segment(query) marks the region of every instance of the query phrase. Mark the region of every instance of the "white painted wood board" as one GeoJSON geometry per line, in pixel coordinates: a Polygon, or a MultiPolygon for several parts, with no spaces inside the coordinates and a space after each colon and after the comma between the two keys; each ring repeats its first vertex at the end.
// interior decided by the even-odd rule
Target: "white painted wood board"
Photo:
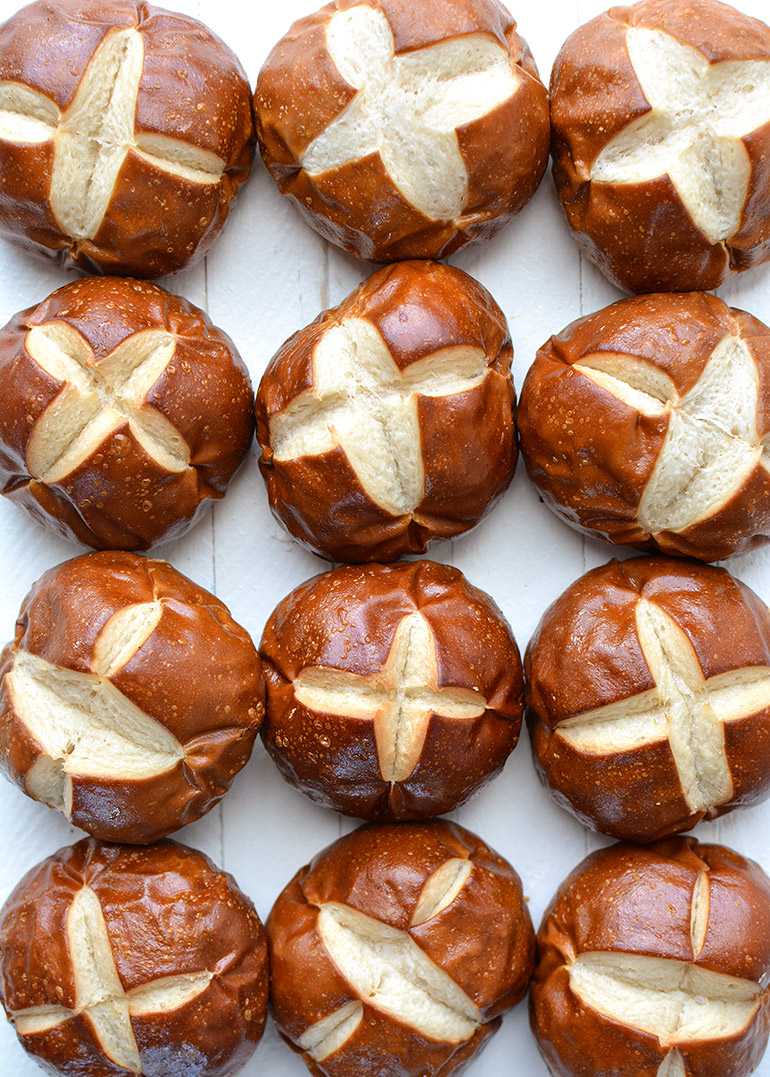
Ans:
{"type": "MultiPolygon", "coordinates": [[[[329,246],[302,223],[258,161],[224,231],[203,265],[161,283],[202,307],[236,342],[257,384],[267,362],[286,337],[312,320],[323,307],[335,304],[374,269],[329,246]]],[[[540,344],[572,320],[622,297],[578,252],[568,233],[549,174],[528,208],[491,244],[472,248],[451,260],[489,287],[509,318],[516,354],[514,370],[517,390],[540,344]]],[[[541,504],[520,465],[511,488],[489,517],[467,536],[432,547],[429,557],[453,564],[494,597],[510,621],[522,652],[545,607],[583,572],[608,560],[614,551],[567,528],[541,504]]],[[[329,567],[292,541],[270,514],[254,450],[226,496],[191,534],[156,551],[200,584],[215,591],[257,640],[274,605],[304,579],[329,567]]],[[[315,806],[283,782],[258,741],[253,757],[221,805],[176,836],[201,849],[234,875],[265,919],[280,888],[320,849],[356,824],[315,806]]],[[[555,805],[534,776],[526,732],[502,774],[453,818],[474,830],[510,860],[522,876],[536,926],[556,886],[585,854],[604,843],[555,805]]],[[[315,9],[314,0],[252,0],[177,0],[175,6],[204,20],[238,52],[252,82],[271,47],[295,19],[315,9]]],[[[0,503],[0,639],[11,638],[19,605],[32,583],[49,567],[82,551],[80,547],[49,535],[8,502],[0,503]]],[[[0,780],[0,901],[25,871],[58,848],[83,836],[63,819],[0,780]]],[[[547,0],[512,11],[546,81],[559,46],[570,32],[608,6],[601,0],[547,0]]],[[[501,1030],[469,1070],[473,1077],[542,1077],[546,1072],[529,1033],[525,1004],[506,1017],[501,1030]]],[[[0,324],[73,278],[0,242],[0,324]]],[[[769,804],[695,828],[699,839],[724,842],[770,868],[770,808],[769,804]]],[[[270,1027],[243,1077],[303,1077],[305,1068],[270,1027]]],[[[727,301],[770,322],[770,266],[739,277],[719,291],[727,301]]],[[[770,549],[732,560],[728,567],[770,603],[770,549]]],[[[42,1071],[22,1053],[9,1026],[0,1021],[0,1077],[34,1077],[42,1071]]],[[[759,18],[770,16],[768,0],[738,0],[737,7],[759,18]]],[[[0,0],[0,20],[14,13],[13,0],[0,0]]],[[[756,1072],[770,1077],[770,1054],[756,1072]]]]}

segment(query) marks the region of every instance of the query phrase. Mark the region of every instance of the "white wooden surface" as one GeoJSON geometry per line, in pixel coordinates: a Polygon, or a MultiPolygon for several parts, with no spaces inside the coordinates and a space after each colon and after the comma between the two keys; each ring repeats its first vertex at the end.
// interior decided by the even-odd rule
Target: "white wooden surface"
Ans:
{"type": "MultiPolygon", "coordinates": [[[[163,284],[201,306],[232,336],[250,368],[255,387],[269,358],[286,337],[342,298],[373,269],[327,245],[301,222],[258,161],[223,234],[204,264],[163,284]]],[[[515,378],[518,389],[540,343],[574,319],[621,297],[578,253],[558,207],[549,175],[528,207],[491,245],[476,247],[451,259],[489,287],[509,318],[516,353],[515,378]]],[[[465,537],[433,547],[428,556],[460,567],[472,582],[492,593],[510,621],[522,652],[545,607],[580,574],[613,556],[609,546],[579,537],[540,503],[520,466],[510,491],[486,521],[465,537]]],[[[283,782],[258,741],[252,760],[221,805],[176,836],[201,849],[234,875],[265,919],[279,890],[316,851],[353,827],[354,823],[315,806],[283,782]]],[[[257,641],[272,607],[297,584],[328,566],[298,547],[271,517],[254,451],[223,502],[187,537],[156,550],[179,569],[220,596],[257,641]]],[[[522,876],[536,927],[555,886],[586,853],[603,843],[554,804],[535,778],[525,734],[502,774],[455,817],[508,857],[522,876]]],[[[176,6],[204,20],[237,51],[253,83],[270,48],[294,19],[315,9],[314,0],[252,0],[177,0],[176,6]]],[[[58,848],[83,836],[61,817],[0,780],[0,902],[25,871],[58,848]]],[[[0,592],[0,639],[11,637],[18,608],[29,587],[47,568],[82,551],[78,546],[50,536],[5,500],[0,506],[0,545],[4,570],[0,592]]],[[[604,9],[604,0],[551,0],[513,11],[546,80],[558,48],[569,32],[604,9]]],[[[474,1077],[541,1077],[546,1073],[529,1032],[524,1004],[505,1019],[502,1029],[471,1068],[474,1077]]],[[[0,325],[71,278],[0,243],[0,325]]],[[[699,839],[723,842],[770,867],[770,804],[695,829],[699,839]]],[[[270,1026],[244,1077],[298,1077],[307,1072],[270,1026]]],[[[725,299],[770,322],[770,265],[735,280],[720,291],[725,299]]],[[[40,1070],[20,1049],[9,1026],[0,1021],[0,1077],[34,1077],[40,1070]]],[[[770,603],[770,550],[731,560],[729,567],[770,603]]],[[[768,0],[738,0],[738,8],[767,20],[768,0]]],[[[0,0],[0,19],[14,13],[14,0],[0,0]]],[[[770,1077],[770,1055],[756,1072],[770,1077]]]]}

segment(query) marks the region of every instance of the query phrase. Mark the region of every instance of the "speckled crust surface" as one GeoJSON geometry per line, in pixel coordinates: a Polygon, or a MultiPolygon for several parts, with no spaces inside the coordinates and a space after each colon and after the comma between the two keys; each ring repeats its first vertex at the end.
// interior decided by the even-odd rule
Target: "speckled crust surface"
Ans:
{"type": "Polygon", "coordinates": [[[319,910],[327,903],[341,903],[406,935],[467,994],[480,1011],[481,1023],[464,1043],[441,1043],[419,1034],[396,1017],[363,1000],[363,1017],[342,1047],[318,1063],[303,1052],[303,1059],[316,1077],[359,1077],[363,1073],[376,1073],[383,1077],[439,1077],[460,1072],[499,1025],[501,1015],[524,997],[534,962],[534,935],[517,874],[508,863],[472,833],[452,823],[443,821],[363,827],[324,849],[294,877],[276,901],[267,924],[271,966],[271,1008],[282,1035],[293,1048],[309,1027],[359,997],[331,959],[318,928],[319,910]],[[450,860],[470,863],[470,873],[451,901],[425,922],[412,924],[424,886],[450,860]]]}
{"type": "MultiPolygon", "coordinates": [[[[620,301],[574,322],[540,348],[524,382],[516,419],[527,472],[548,505],[562,520],[586,534],[642,549],[714,561],[749,551],[770,541],[770,470],[767,447],[770,434],[770,329],[756,318],[706,293],[644,295],[620,301]],[[701,426],[677,457],[696,480],[709,470],[724,487],[724,496],[709,503],[696,520],[675,530],[662,526],[653,534],[638,519],[644,495],[665,452],[670,465],[677,453],[667,444],[677,412],[693,415],[701,426]],[[728,443],[733,435],[751,445],[755,460],[733,466],[707,445],[711,422],[728,443]],[[617,394],[627,386],[598,385],[580,366],[592,368],[599,364],[602,372],[645,390],[645,394],[625,401],[617,394]],[[730,337],[743,349],[740,370],[711,362],[730,337]],[[636,364],[632,376],[623,369],[628,360],[636,364]]],[[[670,499],[674,511],[689,485],[681,480],[677,498],[670,499]]],[[[701,484],[704,499],[712,493],[705,482],[701,484]]]]}
{"type": "Polygon", "coordinates": [[[306,222],[325,238],[363,258],[379,261],[446,257],[464,245],[493,237],[531,198],[545,173],[549,142],[548,97],[526,43],[516,32],[515,21],[497,0],[407,0],[374,0],[369,6],[384,14],[392,33],[397,57],[473,34],[488,35],[507,52],[518,83],[512,95],[484,115],[456,128],[461,157],[468,176],[467,198],[458,218],[436,221],[414,206],[393,182],[378,150],[319,174],[310,174],[302,165],[302,156],[315,139],[340,117],[356,96],[356,89],[343,79],[330,54],[325,30],[336,12],[353,9],[361,0],[337,0],[295,24],[273,50],[259,74],[255,98],[259,143],[264,161],[283,194],[289,196],[306,222]]]}
{"type": "MultiPolygon", "coordinates": [[[[591,180],[592,167],[602,150],[627,126],[651,110],[626,48],[627,28],[663,30],[678,42],[698,49],[710,64],[740,61],[770,61],[770,27],[716,0],[645,0],[632,6],[616,6],[575,31],[561,49],[550,76],[553,176],[568,222],[581,251],[617,286],[635,292],[715,289],[732,274],[755,266],[770,259],[770,123],[766,118],[741,139],[750,167],[750,180],[737,231],[720,242],[711,243],[695,222],[667,173],[639,183],[614,183],[591,180]]],[[[684,88],[680,106],[687,112],[684,88]]]]}
{"type": "Polygon", "coordinates": [[[0,374],[4,387],[0,408],[0,480],[2,491],[40,523],[62,535],[97,548],[146,549],[158,541],[175,538],[190,529],[214,499],[221,498],[249,448],[253,432],[252,393],[248,372],[229,336],[213,325],[202,310],[154,285],[140,281],[115,278],[86,278],[60,288],[37,306],[17,314],[0,333],[0,374]],[[85,404],[77,424],[69,427],[58,418],[57,409],[77,391],[82,398],[95,391],[103,412],[114,405],[126,420],[115,419],[91,444],[79,463],[55,481],[47,482],[30,472],[30,452],[35,436],[44,426],[59,433],[63,445],[74,445],[89,419],[85,404]],[[120,347],[150,329],[169,342],[170,356],[152,384],[143,386],[137,398],[124,374],[99,375],[106,359],[110,365],[120,347]],[[81,353],[64,367],[42,366],[28,351],[30,331],[41,326],[56,330],[63,324],[67,337],[65,347],[81,353]],[[157,457],[131,423],[146,418],[171,428],[175,449],[182,461],[171,468],[161,452],[157,457]]]}
{"type": "MultiPolygon", "coordinates": [[[[121,695],[162,726],[178,741],[182,756],[148,777],[127,777],[119,772],[102,776],[89,773],[94,761],[86,758],[87,776],[79,776],[76,763],[68,767],[66,752],[59,763],[72,781],[71,822],[105,840],[145,844],[156,840],[205,814],[219,801],[249,757],[264,714],[264,685],[260,660],[249,634],[233,620],[224,604],[163,561],[152,561],[130,553],[100,552],[73,559],[48,571],[35,585],[22,606],[14,641],[5,648],[0,661],[0,764],[6,776],[26,791],[31,769],[46,751],[18,714],[10,678],[20,652],[35,655],[59,669],[94,675],[114,686],[121,695]],[[107,671],[99,661],[101,642],[112,618],[148,608],[153,603],[157,620],[150,631],[142,633],[107,671]]],[[[98,736],[92,733],[94,756],[99,754],[98,736]]],[[[134,731],[126,729],[127,746],[134,731]]]]}
{"type": "MultiPolygon", "coordinates": [[[[648,842],[693,827],[698,821],[765,800],[770,790],[770,611],[750,589],[720,568],[661,558],[636,558],[623,562],[612,561],[577,580],[545,613],[527,649],[527,713],[538,774],[556,798],[586,825],[616,838],[648,842]],[[726,758],[733,789],[727,801],[693,812],[683,794],[683,782],[668,734],[653,731],[652,710],[673,705],[660,670],[657,685],[640,642],[636,614],[640,598],[654,604],[685,633],[706,682],[690,701],[687,720],[695,722],[704,693],[717,690],[736,671],[753,669],[766,686],[758,709],[745,704],[743,717],[723,722],[718,756],[726,758]],[[558,735],[562,723],[594,710],[609,707],[657,688],[659,701],[650,700],[646,713],[649,730],[639,729],[639,747],[604,752],[583,750],[558,735]]],[[[700,728],[698,735],[702,740],[709,732],[700,728]]],[[[669,709],[669,723],[678,720],[669,709]]]]}
{"type": "Polygon", "coordinates": [[[675,838],[642,848],[622,843],[594,853],[581,862],[559,889],[546,912],[538,934],[538,963],[532,984],[530,1012],[533,1030],[550,1073],[557,1077],[656,1077],[669,1053],[680,1053],[680,1068],[670,1069],[687,1077],[747,1077],[760,1061],[770,1030],[770,881],[755,863],[720,845],[700,845],[693,839],[675,838]],[[622,1025],[581,1000],[570,986],[570,967],[582,954],[589,953],[619,953],[675,961],[758,985],[756,1012],[743,1030],[735,1036],[700,1039],[663,1046],[655,1035],[622,1025]],[[692,915],[697,893],[701,906],[697,919],[692,915]]]}
{"type": "MultiPolygon", "coordinates": [[[[202,853],[170,841],[140,850],[85,840],[61,850],[30,871],[16,887],[0,913],[0,966],[2,1001],[8,1014],[39,1007],[77,1011],[80,1002],[72,950],[68,946],[68,915],[78,894],[86,887],[97,895],[121,989],[128,997],[130,1025],[141,1060],[143,1077],[194,1074],[198,1077],[229,1077],[241,1069],[261,1038],[266,1018],[268,982],[265,932],[250,900],[240,891],[232,877],[220,871],[202,853]],[[150,1012],[132,1012],[132,993],[170,977],[199,977],[207,972],[212,978],[188,1001],[165,1012],[153,1012],[151,997],[142,1008],[150,1012]]],[[[54,1029],[18,1037],[47,1073],[72,1077],[110,1077],[134,1072],[108,1059],[100,1044],[104,1027],[95,1025],[88,1011],[66,1017],[54,1029]]]]}
{"type": "Polygon", "coordinates": [[[18,83],[33,93],[30,114],[48,117],[50,135],[36,134],[34,142],[0,138],[0,233],[29,252],[89,271],[154,277],[178,271],[203,257],[222,227],[238,187],[249,175],[255,135],[249,84],[240,63],[228,47],[197,20],[134,0],[37,0],[0,27],[0,90],[18,83]],[[92,237],[72,238],[58,221],[52,184],[81,184],[84,198],[96,172],[87,171],[79,180],[70,172],[62,173],[54,136],[62,116],[85,101],[96,111],[99,98],[86,92],[86,75],[102,45],[115,33],[132,29],[141,34],[142,64],[133,124],[126,120],[129,148],[117,173],[107,209],[92,237]],[[210,178],[198,175],[197,153],[200,149],[219,161],[210,178]],[[175,161],[189,166],[187,173],[169,170],[175,161]],[[155,135],[174,142],[158,144],[155,135]]]}
{"type": "Polygon", "coordinates": [[[265,666],[268,697],[262,739],[285,779],[319,803],[370,820],[421,819],[451,811],[497,774],[516,744],[521,721],[523,679],[518,649],[505,619],[490,597],[470,585],[458,570],[427,561],[398,565],[345,566],[307,581],[283,600],[268,620],[260,647],[265,666]],[[417,718],[417,755],[400,777],[398,759],[412,733],[408,719],[392,723],[388,714],[403,691],[430,696],[417,718]],[[323,701],[298,699],[294,684],[309,668],[323,673],[340,693],[337,712],[327,711],[323,701]],[[410,669],[409,650],[417,651],[426,642],[426,668],[410,669]],[[406,626],[418,621],[405,653],[399,645],[406,626]],[[365,690],[374,694],[368,707],[354,704],[365,690]],[[391,746],[398,778],[388,771],[391,746]],[[463,695],[469,699],[460,714],[455,698],[463,695]]]}
{"type": "MultiPolygon", "coordinates": [[[[274,513],[295,538],[328,560],[352,562],[394,560],[407,553],[423,553],[434,537],[448,538],[470,529],[493,507],[511,482],[517,461],[516,435],[513,414],[515,395],[511,374],[512,347],[506,318],[488,291],[462,271],[430,261],[413,261],[380,270],[367,279],[339,305],[290,338],[269,362],[256,395],[257,438],[262,449],[260,465],[274,513]],[[473,350],[486,359],[486,373],[466,389],[441,396],[439,373],[425,374],[426,383],[436,378],[437,392],[416,390],[414,431],[424,471],[424,493],[412,511],[397,516],[381,506],[365,488],[336,432],[333,449],[277,460],[271,440],[271,424],[304,393],[313,407],[330,395],[319,383],[316,352],[325,334],[353,318],[371,323],[391,357],[396,386],[415,374],[416,364],[449,349],[473,350]]],[[[367,396],[355,385],[344,389],[365,409],[367,396]]],[[[398,444],[389,450],[400,461],[398,444]]]]}

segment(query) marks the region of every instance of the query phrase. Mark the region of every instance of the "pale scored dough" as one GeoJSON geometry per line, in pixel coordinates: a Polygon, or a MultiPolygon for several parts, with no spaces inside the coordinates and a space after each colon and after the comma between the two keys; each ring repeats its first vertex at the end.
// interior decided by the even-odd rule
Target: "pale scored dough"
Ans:
{"type": "MultiPolygon", "coordinates": [[[[760,1009],[762,989],[757,983],[704,969],[685,961],[620,952],[585,952],[568,964],[570,989],[585,1004],[611,1020],[655,1036],[662,1047],[670,1048],[658,1070],[658,1077],[685,1077],[684,1060],[676,1045],[696,1044],[741,1035],[760,1009]]],[[[690,934],[694,959],[698,957],[704,947],[709,915],[709,879],[707,870],[700,872],[694,884],[691,902],[690,934]]]]}
{"type": "Polygon", "coordinates": [[[341,76],[358,92],[342,113],[309,145],[302,158],[302,167],[314,177],[378,152],[387,175],[406,200],[431,220],[457,220],[468,203],[468,174],[455,130],[486,116],[515,93],[521,82],[509,53],[491,34],[476,33],[455,37],[396,56],[392,30],[383,11],[362,4],[334,14],[326,29],[327,48],[341,76]]]}
{"type": "Polygon", "coordinates": [[[95,238],[111,201],[118,176],[129,151],[161,171],[194,184],[207,185],[219,183],[226,165],[216,154],[184,141],[161,135],[135,133],[135,115],[144,62],[144,40],[138,29],[110,29],[92,56],[69,107],[61,114],[55,102],[44,94],[16,81],[0,81],[0,140],[25,145],[53,143],[54,157],[49,199],[52,212],[61,231],[75,240],[95,238]]]}
{"type": "Polygon", "coordinates": [[[661,30],[633,27],[626,30],[626,44],[633,68],[651,110],[629,124],[604,147],[591,168],[591,180],[602,183],[637,184],[668,174],[693,222],[711,244],[727,240],[739,230],[751,176],[751,160],[742,138],[770,122],[770,61],[727,61],[711,64],[702,52],[661,30]]]}
{"type": "Polygon", "coordinates": [[[418,411],[418,396],[440,398],[462,393],[478,387],[490,371],[484,350],[465,346],[446,347],[400,370],[377,328],[366,318],[347,318],[326,330],[316,345],[313,355],[313,384],[270,420],[270,438],[276,462],[329,452],[340,445],[364,490],[377,505],[395,517],[414,512],[424,497],[425,479],[418,411]]]}
{"type": "Polygon", "coordinates": [[[319,713],[339,715],[373,723],[379,767],[383,780],[392,783],[406,780],[418,764],[432,714],[458,721],[469,721],[484,714],[488,703],[478,690],[452,687],[439,687],[435,637],[427,620],[418,612],[403,617],[398,625],[386,661],[381,670],[365,676],[325,667],[305,667],[294,681],[294,694],[298,703],[319,713]]]}
{"type": "Polygon", "coordinates": [[[7,682],[14,712],[41,749],[41,754],[25,777],[28,793],[70,817],[72,809],[72,779],[118,779],[131,782],[150,779],[171,770],[185,757],[181,744],[164,726],[137,707],[107,679],[117,673],[151,637],[164,612],[161,602],[136,603],[115,613],[107,622],[96,641],[90,674],[58,667],[24,650],[17,652],[7,682]]]}
{"type": "Polygon", "coordinates": [[[116,966],[104,915],[97,893],[85,885],[75,895],[66,920],[67,943],[71,959],[76,1000],[74,1009],[53,1005],[32,1008],[10,1014],[18,1034],[33,1037],[58,1028],[74,1018],[82,1015],[88,1018],[95,1041],[108,1059],[116,1065],[141,1076],[143,1068],[132,1025],[132,1018],[169,1013],[194,1000],[207,988],[213,977],[209,971],[160,978],[127,992],[123,988],[116,966]]]}
{"type": "Polygon", "coordinates": [[[691,811],[708,811],[732,798],[733,782],[726,752],[724,729],[726,723],[737,721],[770,708],[770,666],[743,667],[706,679],[690,639],[679,625],[658,605],[640,597],[635,608],[636,629],[644,657],[656,688],[573,717],[559,724],[555,734],[577,750],[594,756],[624,752],[668,740],[685,799],[691,811]]]}
{"type": "Polygon", "coordinates": [[[106,439],[125,424],[147,455],[167,471],[177,474],[189,468],[190,454],[188,445],[174,425],[159,411],[146,403],[146,396],[162,375],[175,354],[177,336],[164,330],[148,329],[132,334],[97,364],[92,348],[82,335],[66,322],[53,320],[31,328],[26,336],[25,345],[28,353],[41,369],[65,385],[36,422],[27,449],[27,464],[32,477],[47,484],[60,482],[75,471],[96,452],[106,439]]]}
{"type": "MultiPolygon", "coordinates": [[[[430,1039],[451,1043],[461,1043],[471,1038],[481,1021],[481,1015],[475,1004],[445,971],[437,966],[406,932],[397,930],[345,904],[328,902],[320,907],[317,926],[330,957],[352,990],[362,1001],[354,1000],[312,1025],[299,1040],[299,1044],[316,1061],[322,1061],[341,1048],[355,1032],[363,1017],[363,1002],[430,1039]]],[[[471,876],[472,864],[461,858],[451,858],[438,868],[425,883],[410,926],[418,926],[437,916],[455,900],[471,876]]]]}
{"type": "Polygon", "coordinates": [[[745,342],[737,336],[726,335],[716,346],[696,384],[681,397],[670,377],[652,362],[634,356],[608,352],[595,352],[573,366],[605,391],[646,417],[669,417],[665,437],[637,511],[637,524],[654,536],[665,531],[680,533],[719,512],[743,487],[758,467],[770,472],[770,438],[761,439],[758,432],[759,382],[758,366],[745,342]]]}

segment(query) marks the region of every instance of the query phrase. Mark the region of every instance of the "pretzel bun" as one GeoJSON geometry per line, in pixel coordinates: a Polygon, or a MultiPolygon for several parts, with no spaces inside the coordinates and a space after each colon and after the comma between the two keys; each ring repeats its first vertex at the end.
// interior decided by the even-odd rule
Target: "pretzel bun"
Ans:
{"type": "Polygon", "coordinates": [[[505,491],[514,473],[517,456],[513,408],[515,397],[510,370],[512,348],[505,316],[485,288],[460,270],[423,260],[380,269],[337,306],[289,339],[269,363],[259,386],[256,405],[257,435],[262,451],[260,465],[274,514],[301,543],[331,561],[393,560],[406,553],[424,552],[433,537],[449,538],[473,527],[505,491]]]}
{"type": "Polygon", "coordinates": [[[749,589],[721,568],[660,558],[636,558],[619,564],[616,560],[583,576],[547,609],[526,652],[527,712],[535,760],[541,777],[557,800],[587,825],[617,838],[646,842],[693,827],[700,819],[716,817],[739,806],[756,804],[770,795],[770,609],[749,589]]]}
{"type": "Polygon", "coordinates": [[[353,1077],[363,1073],[387,1077],[441,1077],[462,1069],[500,1024],[501,1015],[524,997],[534,962],[534,934],[518,876],[508,863],[470,832],[443,820],[364,827],[330,845],[296,875],[277,899],[267,924],[270,953],[272,1014],[284,1039],[300,1054],[315,1077],[353,1077]]]}
{"type": "Polygon", "coordinates": [[[631,7],[618,6],[592,20],[569,37],[556,59],[551,78],[554,179],[570,227],[581,250],[613,283],[635,292],[715,289],[732,274],[769,260],[770,248],[770,27],[716,0],[645,0],[631,7]]]}
{"type": "Polygon", "coordinates": [[[197,20],[132,0],[39,0],[18,12],[0,28],[0,233],[29,252],[89,271],[153,277],[181,270],[202,258],[222,227],[238,187],[248,175],[255,136],[249,86],[243,68],[229,48],[197,20]]]}
{"type": "Polygon", "coordinates": [[[573,323],[541,347],[525,381],[517,415],[522,451],[530,477],[556,514],[580,531],[612,542],[712,561],[748,551],[770,541],[770,330],[762,322],[706,293],[645,295],[621,301],[573,323]]]}
{"type": "Polygon", "coordinates": [[[151,842],[202,816],[217,803],[248,759],[263,716],[264,688],[260,660],[248,633],[233,621],[223,603],[162,561],[151,561],[130,553],[100,552],[76,558],[48,571],[34,586],[21,608],[15,639],[0,656],[0,766],[27,794],[62,812],[72,823],[102,839],[142,844],[151,842]]]}
{"type": "Polygon", "coordinates": [[[202,853],[170,841],[139,850],[87,840],[62,849],[27,873],[0,910],[0,996],[22,1045],[49,1074],[76,1077],[132,1073],[150,1077],[188,1074],[197,1077],[230,1077],[241,1069],[261,1039],[266,1017],[268,980],[265,932],[253,906],[231,876],[220,871],[202,853]]]}
{"type": "Polygon", "coordinates": [[[307,581],[281,602],[268,621],[260,646],[266,672],[267,706],[262,739],[285,779],[319,803],[368,820],[421,819],[451,811],[499,772],[517,742],[521,722],[523,679],[518,649],[507,622],[490,597],[470,585],[459,570],[427,560],[395,565],[345,566],[307,581]]]}
{"type": "Polygon", "coordinates": [[[307,223],[326,239],[364,258],[380,261],[445,257],[466,244],[491,237],[530,200],[545,173],[549,142],[548,96],[527,46],[506,9],[496,0],[338,0],[294,24],[272,51],[258,78],[255,100],[258,136],[263,159],[282,193],[289,196],[307,223]]]}
{"type": "Polygon", "coordinates": [[[247,371],[230,338],[190,303],[146,282],[115,278],[87,278],[62,287],[37,306],[17,314],[0,333],[0,489],[40,523],[59,534],[97,548],[146,549],[158,541],[179,537],[197,521],[213,499],[221,498],[249,448],[253,432],[252,391],[247,371]]]}
{"type": "Polygon", "coordinates": [[[698,845],[694,839],[673,838],[643,848],[619,843],[585,858],[560,887],[545,914],[538,935],[538,963],[529,999],[532,1027],[549,1072],[555,1077],[745,1077],[754,1071],[766,1047],[770,1025],[770,881],[758,865],[719,845],[698,845]]]}

